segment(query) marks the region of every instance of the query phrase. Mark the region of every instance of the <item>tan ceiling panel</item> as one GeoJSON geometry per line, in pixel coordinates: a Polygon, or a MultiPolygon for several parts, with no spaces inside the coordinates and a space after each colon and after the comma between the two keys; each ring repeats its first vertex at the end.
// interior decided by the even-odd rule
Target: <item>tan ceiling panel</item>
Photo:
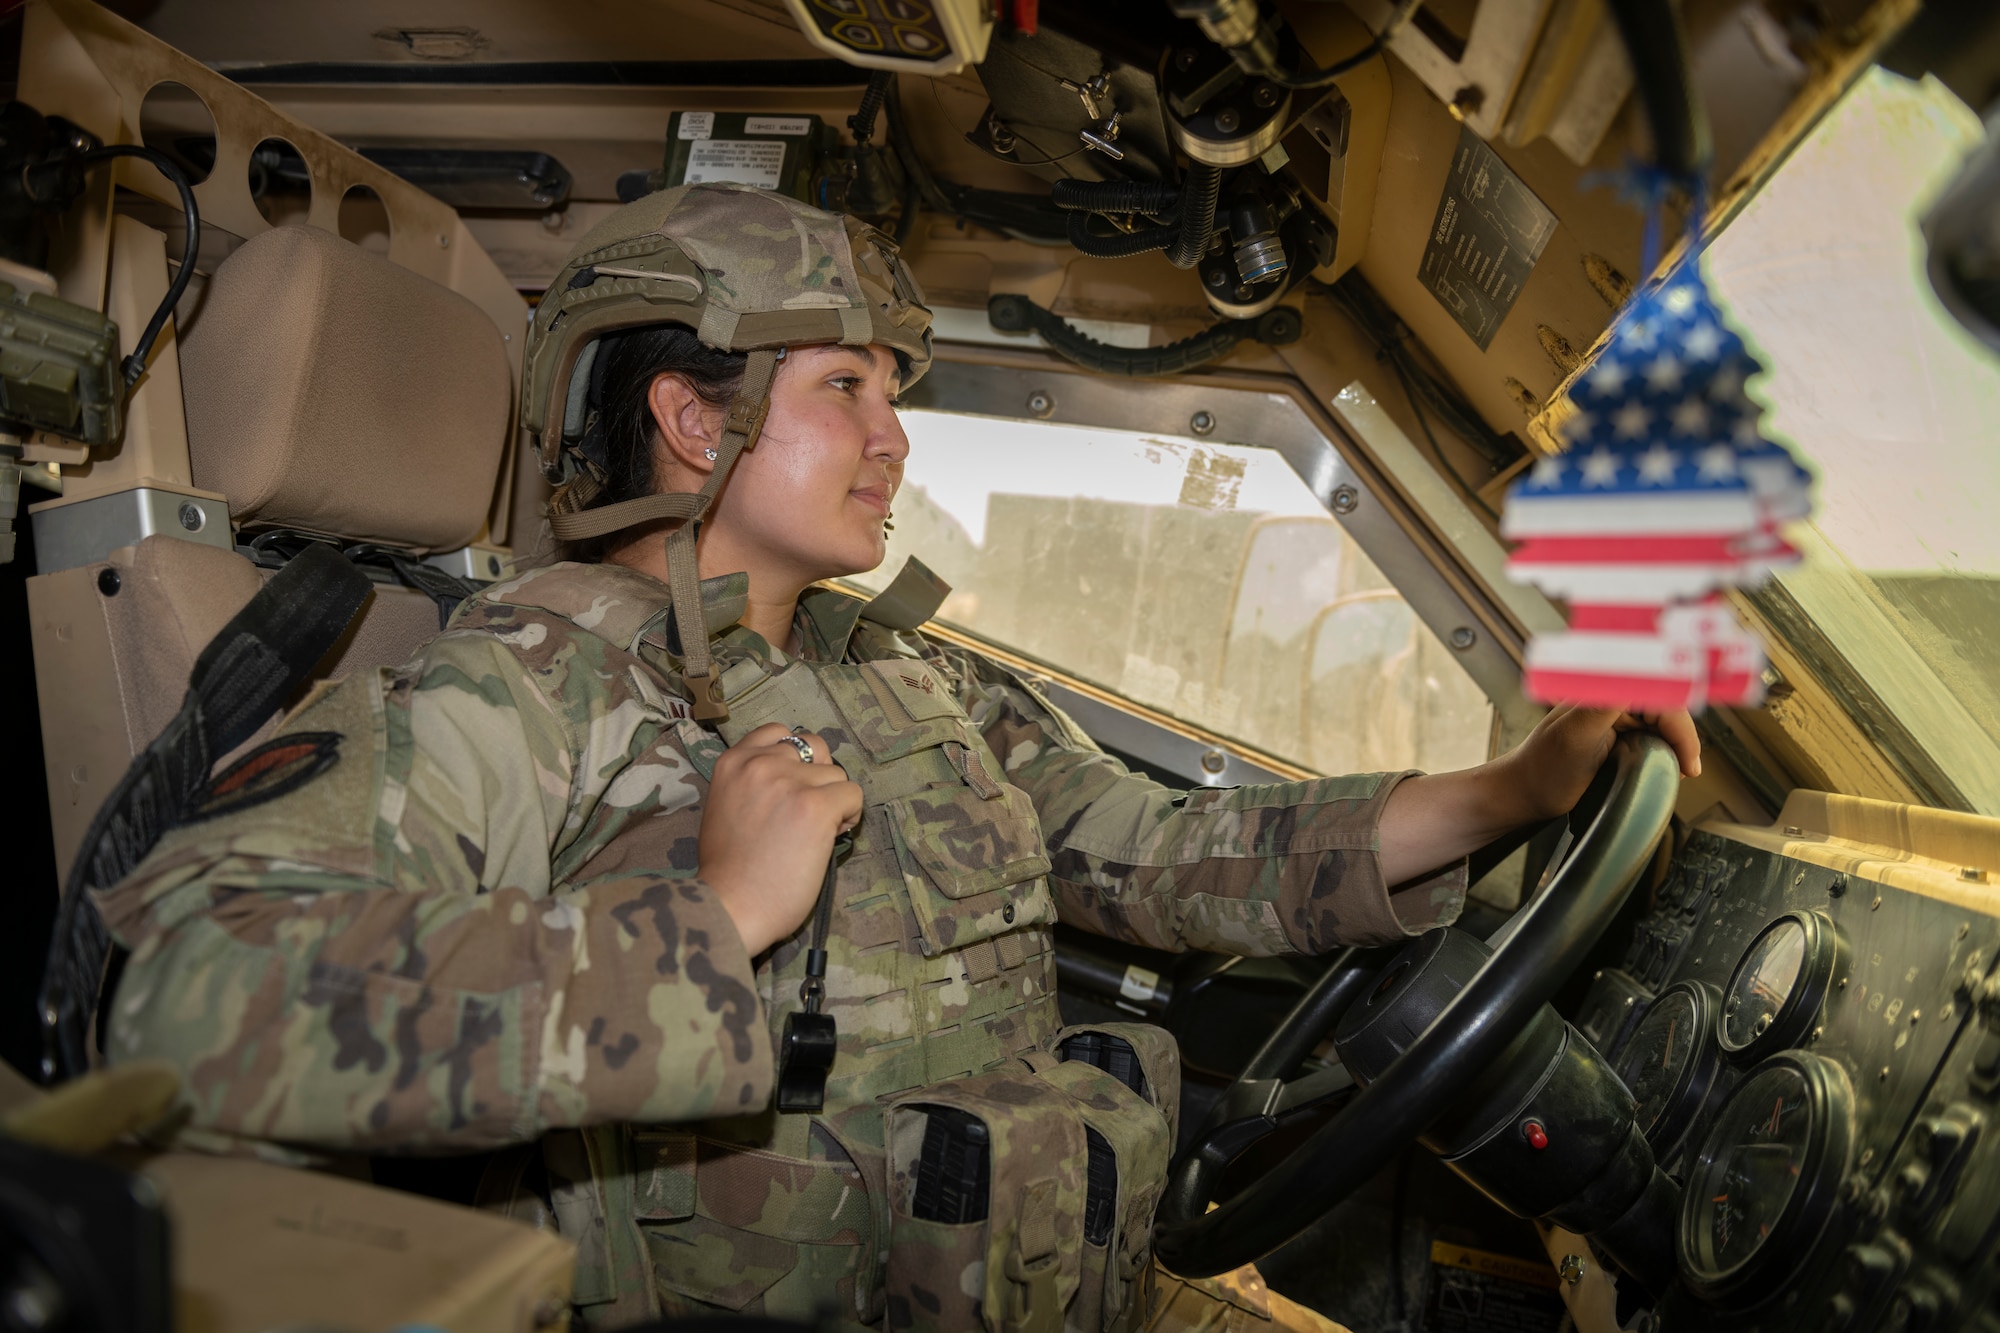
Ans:
{"type": "MultiPolygon", "coordinates": [[[[1394,88],[1368,252],[1360,271],[1439,359],[1489,425],[1503,433],[1524,427],[1518,397],[1506,384],[1511,378],[1543,401],[1562,377],[1536,330],[1545,324],[1577,348],[1589,347],[1612,313],[1585,271],[1585,255],[1597,254],[1627,276],[1637,271],[1641,240],[1640,213],[1619,202],[1609,189],[1582,190],[1579,180],[1584,173],[1544,138],[1522,148],[1495,142],[1491,147],[1556,215],[1559,225],[1487,351],[1481,352],[1419,278],[1420,266],[1462,127],[1405,66],[1391,59],[1394,88]]],[[[1616,125],[1591,170],[1616,166],[1614,148],[1628,137],[1616,125]]]]}
{"type": "Polygon", "coordinates": [[[762,4],[752,0],[592,0],[584,5],[563,0],[422,0],[164,0],[144,24],[154,35],[201,61],[217,65],[307,62],[632,61],[814,60],[826,58],[800,35],[780,3],[762,4]]]}

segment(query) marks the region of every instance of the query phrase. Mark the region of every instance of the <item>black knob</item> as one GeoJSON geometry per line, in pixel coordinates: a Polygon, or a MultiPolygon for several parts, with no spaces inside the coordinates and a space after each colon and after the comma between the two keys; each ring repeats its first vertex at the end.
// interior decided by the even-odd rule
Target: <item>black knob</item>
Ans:
{"type": "Polygon", "coordinates": [[[1896,1277],[1899,1265],[1897,1255],[1884,1245],[1873,1243],[1855,1243],[1846,1248],[1845,1257],[1851,1282],[1865,1294],[1871,1296],[1885,1287],[1896,1277]]]}
{"type": "Polygon", "coordinates": [[[1938,1292],[1926,1283],[1911,1283],[1898,1290],[1891,1302],[1885,1328],[1903,1333],[1928,1333],[1942,1326],[1945,1302],[1938,1292]]]}
{"type": "Polygon", "coordinates": [[[1916,1126],[1916,1140],[1919,1150],[1926,1152],[1933,1162],[1941,1164],[1953,1156],[1964,1141],[1965,1127],[1956,1117],[1938,1116],[1921,1119],[1916,1126]]]}

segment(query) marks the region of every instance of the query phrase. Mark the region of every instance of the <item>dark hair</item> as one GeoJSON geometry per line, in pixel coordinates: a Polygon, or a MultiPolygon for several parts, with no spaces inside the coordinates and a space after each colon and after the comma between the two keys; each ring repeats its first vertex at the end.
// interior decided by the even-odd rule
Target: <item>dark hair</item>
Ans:
{"type": "MultiPolygon", "coordinates": [[[[587,508],[598,508],[652,493],[656,487],[655,464],[657,432],[648,397],[652,383],[661,374],[677,375],[707,406],[726,407],[741,384],[746,360],[745,354],[720,351],[702,344],[692,330],[678,324],[663,324],[605,336],[592,371],[604,445],[605,486],[587,508]]],[[[559,558],[598,562],[629,538],[624,532],[564,544],[559,558]]]]}

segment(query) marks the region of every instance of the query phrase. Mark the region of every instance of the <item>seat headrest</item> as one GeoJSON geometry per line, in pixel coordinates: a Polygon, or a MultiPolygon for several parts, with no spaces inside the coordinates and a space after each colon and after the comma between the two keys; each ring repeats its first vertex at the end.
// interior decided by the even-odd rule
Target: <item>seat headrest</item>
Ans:
{"type": "Polygon", "coordinates": [[[182,342],[181,355],[193,483],[227,495],[234,520],[251,527],[282,527],[426,550],[456,550],[480,533],[500,478],[513,387],[500,332],[479,308],[458,294],[316,227],[284,225],[251,238],[218,267],[182,342]]]}

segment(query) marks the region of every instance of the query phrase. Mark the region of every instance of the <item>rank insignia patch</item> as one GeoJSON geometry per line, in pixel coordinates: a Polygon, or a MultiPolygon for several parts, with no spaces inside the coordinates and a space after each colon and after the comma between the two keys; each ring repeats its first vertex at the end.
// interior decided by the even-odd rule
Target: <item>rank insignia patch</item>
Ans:
{"type": "Polygon", "coordinates": [[[280,736],[254,749],[214,778],[196,802],[189,822],[215,818],[271,801],[304,785],[337,762],[343,735],[333,732],[301,732],[280,736]]]}

